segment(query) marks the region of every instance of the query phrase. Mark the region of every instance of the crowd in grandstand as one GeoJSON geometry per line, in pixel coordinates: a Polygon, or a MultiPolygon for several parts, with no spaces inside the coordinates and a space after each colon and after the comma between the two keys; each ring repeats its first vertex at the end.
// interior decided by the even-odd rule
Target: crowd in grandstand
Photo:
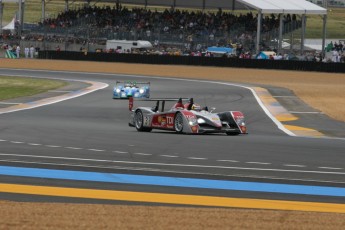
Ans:
{"type": "MultiPolygon", "coordinates": [[[[122,4],[117,4],[112,8],[109,6],[100,7],[92,6],[71,10],[61,13],[55,18],[48,18],[39,24],[43,27],[47,27],[50,29],[73,28],[82,23],[84,26],[89,28],[89,34],[102,29],[107,29],[108,34],[134,33],[139,35],[138,39],[153,40],[157,38],[156,34],[161,34],[160,38],[165,35],[178,35],[179,40],[187,39],[191,44],[191,49],[193,49],[197,38],[203,37],[207,37],[209,42],[214,44],[228,42],[218,38],[227,38],[231,37],[232,42],[249,43],[254,43],[254,36],[257,26],[257,17],[251,13],[237,15],[230,12],[224,12],[220,9],[216,12],[211,12],[191,11],[175,9],[160,11],[143,8],[137,8],[129,9],[120,5],[122,4]]],[[[279,18],[273,14],[262,19],[262,32],[267,32],[279,28],[279,18]]],[[[285,24],[296,20],[296,15],[283,15],[285,24]]]]}
{"type": "MultiPolygon", "coordinates": [[[[102,7],[94,6],[88,6],[81,8],[66,11],[61,13],[55,18],[48,18],[39,23],[39,28],[43,28],[44,33],[30,33],[20,35],[6,34],[0,35],[0,39],[10,40],[41,41],[56,43],[64,43],[80,45],[80,50],[85,50],[88,45],[103,45],[103,47],[94,50],[98,52],[110,52],[119,53],[124,51],[116,50],[108,50],[104,49],[106,39],[97,36],[99,29],[106,29],[107,33],[114,34],[123,32],[140,34],[137,39],[153,40],[154,48],[146,51],[134,50],[126,50],[126,53],[138,53],[147,54],[170,55],[212,56],[211,53],[206,52],[207,47],[212,45],[236,48],[236,57],[241,58],[253,58],[250,52],[255,49],[255,40],[257,25],[257,17],[250,12],[245,14],[234,14],[230,12],[224,12],[220,9],[214,12],[191,11],[175,9],[167,9],[163,11],[152,10],[144,8],[137,8],[129,9],[120,5],[122,4],[117,4],[113,7],[107,6],[102,7]],[[174,45],[165,43],[155,37],[156,33],[170,37],[177,34],[181,41],[182,46],[174,47],[174,45]],[[76,27],[83,27],[88,29],[88,37],[82,36],[77,31],[73,34],[54,33],[54,30],[58,31],[69,30],[76,27]],[[198,37],[207,37],[207,44],[197,40],[198,37]],[[89,33],[95,33],[96,36],[91,37],[89,33]],[[44,29],[49,28],[49,33],[44,29]]],[[[279,17],[273,14],[265,16],[262,20],[262,32],[267,32],[279,29],[279,17]]],[[[330,51],[336,51],[339,57],[335,60],[343,60],[344,52],[343,44],[334,43],[330,51]]],[[[283,21],[285,25],[292,22],[297,22],[296,16],[287,14],[283,16],[283,21]]],[[[261,50],[269,50],[270,48],[262,43],[261,50]]],[[[317,56],[315,59],[320,60],[317,56]]]]}

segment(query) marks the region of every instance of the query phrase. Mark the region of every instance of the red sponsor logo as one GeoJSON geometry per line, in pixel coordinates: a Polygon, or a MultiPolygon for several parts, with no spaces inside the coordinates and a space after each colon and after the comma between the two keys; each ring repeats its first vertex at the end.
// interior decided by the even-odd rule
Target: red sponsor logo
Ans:
{"type": "Polygon", "coordinates": [[[133,105],[134,104],[133,101],[133,97],[130,97],[129,100],[129,110],[132,111],[133,105]]]}

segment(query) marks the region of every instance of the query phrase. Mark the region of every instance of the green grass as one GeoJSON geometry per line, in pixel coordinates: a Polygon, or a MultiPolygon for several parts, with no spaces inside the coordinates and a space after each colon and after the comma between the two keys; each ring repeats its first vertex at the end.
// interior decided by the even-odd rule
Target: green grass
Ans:
{"type": "Polygon", "coordinates": [[[67,83],[62,81],[54,80],[41,79],[27,78],[14,77],[6,76],[0,76],[0,101],[19,97],[28,96],[34,95],[65,86],[67,83]]]}
{"type": "MultiPolygon", "coordinates": [[[[345,39],[345,8],[330,8],[328,12],[327,27],[326,25],[327,33],[327,38],[334,38],[345,39]]],[[[24,21],[29,22],[36,23],[40,21],[42,16],[41,13],[41,0],[26,0],[25,3],[25,8],[24,21]]],[[[323,21],[320,15],[307,15],[307,19],[306,38],[322,38],[322,25],[323,21]]],[[[46,17],[56,17],[58,13],[64,11],[65,4],[64,0],[55,0],[53,1],[48,1],[46,4],[46,17]]],[[[18,9],[18,5],[13,3],[5,3],[3,21],[6,22],[10,22],[18,9]]],[[[68,7],[71,9],[81,7],[84,2],[80,1],[76,1],[68,7]]],[[[114,3],[98,2],[96,5],[100,6],[107,5],[114,6],[114,3]]],[[[95,4],[94,2],[91,2],[91,4],[95,4]]],[[[152,9],[156,9],[154,6],[152,9]]]]}

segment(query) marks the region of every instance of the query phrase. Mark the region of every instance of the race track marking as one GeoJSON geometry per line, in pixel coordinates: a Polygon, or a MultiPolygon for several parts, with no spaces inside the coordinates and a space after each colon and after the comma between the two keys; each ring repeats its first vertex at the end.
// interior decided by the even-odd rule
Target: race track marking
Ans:
{"type": "Polygon", "coordinates": [[[207,160],[208,158],[192,157],[187,157],[188,159],[197,160],[207,160]]]}
{"type": "Polygon", "coordinates": [[[128,152],[123,151],[119,151],[117,150],[112,152],[122,154],[128,154],[128,152]]]}
{"type": "Polygon", "coordinates": [[[162,193],[136,192],[123,191],[103,190],[92,189],[70,188],[39,186],[22,185],[14,184],[0,184],[0,192],[22,194],[27,194],[49,196],[83,198],[108,200],[137,202],[143,202],[163,204],[169,204],[190,205],[216,207],[246,208],[255,209],[287,210],[294,211],[326,212],[333,213],[345,213],[345,205],[343,204],[322,203],[312,202],[284,201],[259,199],[234,198],[211,196],[189,195],[170,194],[162,193]]]}
{"type": "Polygon", "coordinates": [[[153,155],[152,154],[146,153],[132,153],[135,155],[149,156],[153,155]]]}
{"type": "Polygon", "coordinates": [[[76,147],[63,147],[67,149],[77,150],[81,150],[84,148],[76,147]]]}
{"type": "Polygon", "coordinates": [[[10,141],[11,143],[18,144],[23,144],[25,142],[15,141],[10,141]]]}
{"type": "Polygon", "coordinates": [[[321,169],[334,170],[344,170],[344,168],[340,168],[330,167],[317,167],[321,169]]]}
{"type": "Polygon", "coordinates": [[[102,152],[106,151],[107,150],[95,149],[85,149],[89,151],[102,152]]]}
{"type": "Polygon", "coordinates": [[[254,182],[248,182],[229,180],[224,180],[202,179],[181,177],[161,176],[140,175],[115,173],[95,172],[64,170],[50,169],[17,167],[5,166],[0,166],[0,175],[9,176],[15,176],[35,178],[58,179],[63,180],[80,181],[95,182],[114,183],[156,186],[179,187],[190,188],[228,190],[271,193],[290,194],[305,195],[322,196],[345,197],[345,188],[339,187],[333,187],[309,185],[284,184],[280,183],[254,182]]]}
{"type": "Polygon", "coordinates": [[[215,160],[221,162],[226,162],[237,163],[240,161],[232,160],[226,160],[220,159],[222,160],[215,160]]]}
{"type": "Polygon", "coordinates": [[[304,165],[293,165],[289,164],[285,164],[282,166],[293,167],[298,167],[302,168],[303,167],[307,167],[304,165]]]}
{"type": "MultiPolygon", "coordinates": [[[[110,85],[103,83],[99,82],[75,80],[69,79],[59,79],[57,80],[72,81],[77,81],[87,83],[92,85],[90,86],[80,90],[73,91],[67,92],[67,93],[63,95],[46,98],[35,101],[24,103],[15,104],[15,105],[8,107],[4,108],[0,108],[0,114],[15,112],[23,110],[31,109],[47,105],[49,105],[63,101],[82,96],[93,92],[102,89],[106,88],[110,85]]],[[[41,78],[39,77],[32,76],[24,75],[26,76],[20,75],[11,75],[14,76],[26,77],[30,77],[41,78]]],[[[48,78],[51,79],[57,79],[55,78],[48,78]]]]}
{"type": "Polygon", "coordinates": [[[62,146],[52,145],[45,145],[45,147],[56,148],[60,148],[62,146]]]}
{"type": "Polygon", "coordinates": [[[175,158],[178,158],[180,156],[170,155],[158,155],[161,157],[175,158]]]}
{"type": "Polygon", "coordinates": [[[33,143],[28,143],[28,145],[35,146],[41,146],[43,144],[33,143]]]}
{"type": "Polygon", "coordinates": [[[272,164],[273,163],[261,162],[246,162],[244,163],[251,164],[255,164],[268,165],[272,164]]]}

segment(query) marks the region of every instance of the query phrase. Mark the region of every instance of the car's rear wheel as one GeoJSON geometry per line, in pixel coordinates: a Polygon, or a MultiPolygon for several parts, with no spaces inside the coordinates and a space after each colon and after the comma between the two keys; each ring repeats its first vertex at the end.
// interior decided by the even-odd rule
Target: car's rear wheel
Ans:
{"type": "Polygon", "coordinates": [[[149,132],[153,129],[145,127],[144,128],[143,123],[144,123],[143,114],[141,110],[139,110],[135,112],[134,120],[135,126],[137,130],[138,131],[145,132],[149,132]]]}
{"type": "Polygon", "coordinates": [[[183,131],[183,115],[181,113],[177,113],[175,117],[174,124],[174,128],[177,133],[182,133],[183,131]]]}

